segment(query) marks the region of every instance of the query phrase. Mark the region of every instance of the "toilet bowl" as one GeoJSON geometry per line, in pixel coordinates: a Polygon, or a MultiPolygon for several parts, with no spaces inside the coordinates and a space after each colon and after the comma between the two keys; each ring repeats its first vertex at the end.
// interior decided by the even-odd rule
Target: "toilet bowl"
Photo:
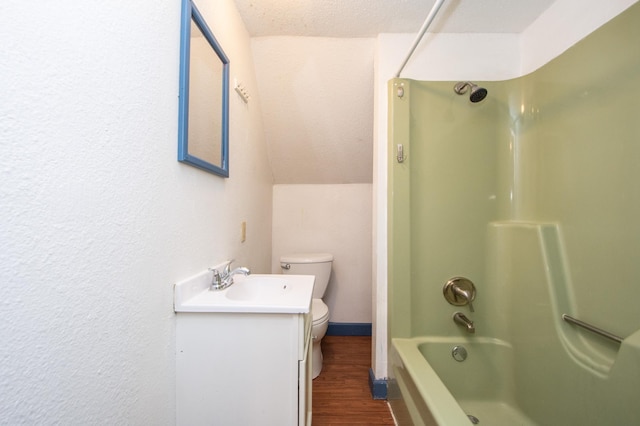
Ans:
{"type": "Polygon", "coordinates": [[[318,377],[322,369],[323,357],[321,350],[321,340],[325,335],[328,328],[329,318],[329,311],[327,305],[320,299],[312,299],[312,311],[313,319],[311,332],[312,344],[312,368],[313,378],[318,377]]]}
{"type": "Polygon", "coordinates": [[[284,274],[307,275],[315,275],[315,279],[311,311],[313,319],[311,332],[312,340],[312,370],[313,378],[316,378],[320,373],[322,369],[323,356],[321,350],[321,340],[325,335],[328,327],[329,317],[329,309],[322,299],[325,293],[330,278],[333,255],[326,253],[309,253],[305,254],[294,254],[281,256],[280,261],[281,267],[284,274]]]}

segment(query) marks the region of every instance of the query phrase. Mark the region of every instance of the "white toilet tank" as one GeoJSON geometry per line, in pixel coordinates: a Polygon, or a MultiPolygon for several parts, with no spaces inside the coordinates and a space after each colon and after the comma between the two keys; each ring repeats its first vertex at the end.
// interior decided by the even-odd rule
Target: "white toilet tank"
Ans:
{"type": "Polygon", "coordinates": [[[330,278],[333,255],[328,253],[306,253],[302,254],[291,254],[281,256],[280,261],[281,267],[284,274],[307,275],[314,275],[316,278],[314,287],[313,298],[321,299],[324,295],[330,278]]]}

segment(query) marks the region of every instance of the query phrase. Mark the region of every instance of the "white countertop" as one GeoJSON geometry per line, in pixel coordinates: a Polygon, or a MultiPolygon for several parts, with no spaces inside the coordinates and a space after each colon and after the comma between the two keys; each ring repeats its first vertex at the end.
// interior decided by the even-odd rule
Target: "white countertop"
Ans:
{"type": "Polygon", "coordinates": [[[278,313],[310,313],[315,277],[311,275],[256,274],[247,276],[239,275],[234,276],[234,284],[224,290],[209,290],[212,276],[209,270],[175,284],[174,297],[174,308],[175,312],[278,313]]]}

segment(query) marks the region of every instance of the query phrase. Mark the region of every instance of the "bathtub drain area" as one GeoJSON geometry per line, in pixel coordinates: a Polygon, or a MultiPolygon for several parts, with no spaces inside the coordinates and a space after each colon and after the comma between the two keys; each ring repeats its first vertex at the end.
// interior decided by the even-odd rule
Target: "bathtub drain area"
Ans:
{"type": "Polygon", "coordinates": [[[468,355],[467,350],[462,346],[454,346],[452,349],[452,353],[451,351],[452,356],[456,361],[461,362],[465,361],[468,355]]]}

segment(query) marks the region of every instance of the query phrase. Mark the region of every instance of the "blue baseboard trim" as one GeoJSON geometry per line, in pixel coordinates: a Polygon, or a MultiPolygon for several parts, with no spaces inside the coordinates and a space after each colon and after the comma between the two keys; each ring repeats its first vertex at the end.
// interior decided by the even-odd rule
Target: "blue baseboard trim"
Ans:
{"type": "Polygon", "coordinates": [[[375,400],[383,400],[387,399],[387,383],[386,379],[376,379],[372,369],[370,367],[369,372],[369,384],[371,392],[372,398],[375,400]]]}
{"type": "Polygon", "coordinates": [[[327,331],[326,335],[341,336],[372,336],[372,323],[335,323],[329,322],[327,331]]]}

